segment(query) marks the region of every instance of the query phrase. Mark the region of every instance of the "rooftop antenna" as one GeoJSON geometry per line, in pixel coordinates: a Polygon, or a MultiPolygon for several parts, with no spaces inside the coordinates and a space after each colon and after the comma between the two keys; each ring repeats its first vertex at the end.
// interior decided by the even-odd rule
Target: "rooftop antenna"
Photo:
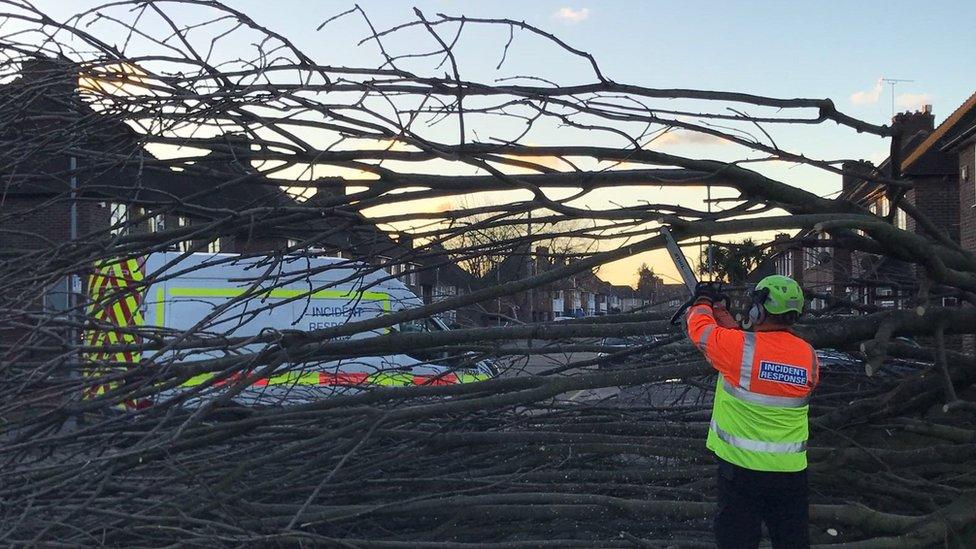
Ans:
{"type": "Polygon", "coordinates": [[[889,84],[891,88],[891,115],[893,119],[895,112],[895,86],[900,83],[905,83],[914,82],[914,80],[908,79],[882,78],[882,82],[889,84]]]}

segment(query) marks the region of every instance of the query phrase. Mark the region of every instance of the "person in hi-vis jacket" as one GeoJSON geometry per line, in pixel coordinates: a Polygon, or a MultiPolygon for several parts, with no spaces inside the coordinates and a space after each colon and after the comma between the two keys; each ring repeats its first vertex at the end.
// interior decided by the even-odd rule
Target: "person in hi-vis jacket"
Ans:
{"type": "Polygon", "coordinates": [[[751,332],[740,329],[725,307],[728,299],[709,283],[699,284],[694,302],[687,312],[688,337],[719,373],[706,445],[718,458],[718,504],[714,531],[720,548],[753,548],[759,546],[761,525],[765,521],[774,548],[809,547],[807,477],[808,399],[818,380],[818,361],[812,345],[788,331],[803,311],[803,291],[790,277],[772,275],[757,283],[749,313],[751,332]]]}

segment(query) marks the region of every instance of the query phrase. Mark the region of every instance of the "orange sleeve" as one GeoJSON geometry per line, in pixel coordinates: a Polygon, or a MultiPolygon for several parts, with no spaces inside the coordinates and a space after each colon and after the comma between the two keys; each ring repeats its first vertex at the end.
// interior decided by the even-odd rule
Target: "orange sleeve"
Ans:
{"type": "Polygon", "coordinates": [[[811,369],[812,373],[811,378],[812,383],[811,386],[811,390],[816,387],[819,383],[819,359],[816,353],[816,351],[811,345],[812,360],[812,364],[811,369]]]}
{"type": "Polygon", "coordinates": [[[731,381],[737,383],[741,366],[744,334],[741,330],[720,326],[716,320],[712,306],[708,303],[698,303],[689,309],[687,317],[687,327],[690,340],[702,352],[709,363],[718,371],[731,381]]]}

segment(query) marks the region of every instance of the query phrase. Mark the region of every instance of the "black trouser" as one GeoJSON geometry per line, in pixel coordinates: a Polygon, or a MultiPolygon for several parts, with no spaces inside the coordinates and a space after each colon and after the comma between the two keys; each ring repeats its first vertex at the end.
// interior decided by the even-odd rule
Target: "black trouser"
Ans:
{"type": "Polygon", "coordinates": [[[765,521],[774,548],[809,548],[808,515],[808,489],[807,472],[783,473],[756,471],[740,467],[719,459],[718,472],[718,505],[715,523],[717,545],[722,549],[750,549],[758,547],[761,536],[761,523],[765,521]]]}

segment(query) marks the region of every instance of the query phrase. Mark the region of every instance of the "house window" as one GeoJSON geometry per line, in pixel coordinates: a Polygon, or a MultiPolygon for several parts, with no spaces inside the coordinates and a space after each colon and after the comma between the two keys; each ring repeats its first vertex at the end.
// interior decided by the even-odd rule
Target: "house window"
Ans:
{"type": "Polygon", "coordinates": [[[148,217],[148,230],[152,233],[161,232],[165,230],[165,223],[163,214],[158,214],[148,217]]]}
{"type": "Polygon", "coordinates": [[[942,297],[942,305],[945,307],[954,307],[958,306],[958,297],[942,297]]]}
{"type": "Polygon", "coordinates": [[[887,216],[890,212],[890,202],[887,196],[882,196],[878,201],[876,207],[876,213],[879,217],[883,217],[887,216]]]}
{"type": "Polygon", "coordinates": [[[209,242],[206,250],[210,253],[219,253],[221,249],[220,241],[219,237],[209,242]]]}
{"type": "MultiPolygon", "coordinates": [[[[887,196],[881,196],[872,209],[879,217],[887,217],[891,212],[891,208],[892,204],[890,200],[887,196]]],[[[900,208],[896,208],[894,216],[894,223],[897,228],[904,230],[907,228],[907,220],[906,213],[900,208]]]]}
{"type": "Polygon", "coordinates": [[[892,296],[893,292],[892,288],[888,287],[879,287],[875,289],[875,296],[892,296]]]}
{"type": "Polygon", "coordinates": [[[816,249],[811,250],[809,249],[804,249],[803,254],[803,266],[805,270],[815,265],[814,257],[816,254],[816,249]]]}
{"type": "MultiPolygon", "coordinates": [[[[801,253],[803,254],[803,268],[806,269],[820,265],[830,257],[829,251],[829,247],[825,246],[818,246],[810,249],[803,249],[801,253]]],[[[829,236],[824,233],[819,233],[816,240],[826,240],[829,236]]],[[[793,270],[791,266],[789,270],[793,270]]]]}
{"type": "MultiPolygon", "coordinates": [[[[176,250],[180,252],[188,252],[191,247],[191,241],[181,241],[175,244],[176,250]]],[[[188,226],[189,222],[188,218],[181,216],[177,216],[176,221],[178,228],[183,228],[188,226]]]]}
{"type": "Polygon", "coordinates": [[[412,266],[404,265],[400,271],[406,273],[401,277],[401,281],[405,284],[409,286],[416,286],[418,282],[418,278],[419,273],[414,270],[412,266]]]}
{"type": "Polygon", "coordinates": [[[109,203],[110,213],[110,232],[114,235],[125,235],[128,231],[128,226],[127,226],[129,215],[128,207],[124,204],[114,203],[109,203]]]}
{"type": "Polygon", "coordinates": [[[793,251],[789,250],[779,255],[776,260],[776,270],[777,274],[791,277],[794,275],[793,270],[793,251]]]}
{"type": "Polygon", "coordinates": [[[70,277],[66,276],[60,279],[46,290],[43,297],[43,305],[45,312],[56,314],[63,314],[67,312],[69,308],[69,283],[70,277]]]}
{"type": "Polygon", "coordinates": [[[389,273],[408,286],[411,285],[416,286],[419,281],[419,273],[414,270],[417,265],[395,264],[389,265],[389,273]]]}

